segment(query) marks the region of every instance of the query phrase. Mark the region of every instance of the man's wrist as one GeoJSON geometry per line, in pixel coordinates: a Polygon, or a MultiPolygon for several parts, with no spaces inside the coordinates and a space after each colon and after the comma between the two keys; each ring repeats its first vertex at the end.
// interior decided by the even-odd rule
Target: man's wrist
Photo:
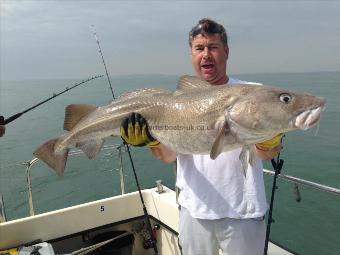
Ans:
{"type": "Polygon", "coordinates": [[[267,147],[263,147],[259,145],[255,144],[256,149],[262,151],[266,151],[264,152],[269,151],[270,151],[276,147],[269,148],[267,147]]]}
{"type": "Polygon", "coordinates": [[[159,146],[160,144],[161,143],[157,140],[153,141],[147,144],[148,147],[151,148],[155,148],[159,146]]]}

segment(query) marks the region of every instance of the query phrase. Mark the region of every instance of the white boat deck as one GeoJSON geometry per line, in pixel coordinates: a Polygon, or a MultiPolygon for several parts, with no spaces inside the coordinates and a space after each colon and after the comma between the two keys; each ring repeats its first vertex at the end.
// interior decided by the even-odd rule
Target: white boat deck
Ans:
{"type": "MultiPolygon", "coordinates": [[[[121,222],[130,219],[134,219],[143,215],[143,211],[138,192],[135,192],[127,194],[113,197],[49,212],[0,224],[0,250],[4,250],[37,240],[48,241],[57,239],[117,222],[121,222]]],[[[158,232],[158,240],[159,254],[164,255],[168,255],[180,254],[177,245],[177,236],[173,233],[178,231],[178,206],[176,202],[176,193],[168,188],[164,187],[164,192],[160,194],[156,192],[155,188],[142,191],[144,200],[149,214],[154,218],[172,230],[170,231],[164,227],[158,232]]],[[[289,255],[290,253],[271,243],[270,242],[268,255],[289,255]]],[[[136,249],[133,254],[153,254],[142,249],[136,249]]]]}

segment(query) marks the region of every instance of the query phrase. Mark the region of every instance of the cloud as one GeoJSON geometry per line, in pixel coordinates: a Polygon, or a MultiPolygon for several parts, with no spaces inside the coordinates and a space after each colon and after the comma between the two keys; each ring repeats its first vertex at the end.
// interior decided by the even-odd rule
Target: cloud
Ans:
{"type": "Polygon", "coordinates": [[[84,1],[24,1],[1,1],[1,36],[0,40],[1,60],[0,67],[1,79],[52,78],[85,77],[89,75],[89,70],[95,73],[101,73],[103,69],[90,27],[95,24],[110,73],[115,74],[148,73],[179,74],[192,73],[187,42],[188,31],[202,17],[212,17],[224,24],[230,36],[231,55],[229,65],[231,71],[237,73],[254,72],[340,70],[340,60],[333,54],[338,48],[339,15],[340,5],[333,2],[322,3],[314,2],[289,2],[249,1],[233,2],[211,1],[84,1]]]}

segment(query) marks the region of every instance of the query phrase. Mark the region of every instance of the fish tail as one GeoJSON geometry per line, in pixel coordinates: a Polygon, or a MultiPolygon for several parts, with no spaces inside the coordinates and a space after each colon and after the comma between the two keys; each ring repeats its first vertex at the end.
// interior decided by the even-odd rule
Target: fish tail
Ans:
{"type": "Polygon", "coordinates": [[[53,169],[54,169],[59,176],[63,175],[67,159],[69,150],[67,147],[57,152],[55,150],[56,144],[59,143],[59,142],[61,138],[56,138],[48,141],[43,144],[36,149],[33,153],[33,155],[43,161],[53,169]]]}

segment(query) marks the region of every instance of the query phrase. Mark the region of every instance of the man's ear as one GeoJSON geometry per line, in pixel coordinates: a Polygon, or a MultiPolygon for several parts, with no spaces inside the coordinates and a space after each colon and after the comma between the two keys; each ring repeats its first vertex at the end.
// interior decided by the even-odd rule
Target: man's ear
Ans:
{"type": "Polygon", "coordinates": [[[225,46],[225,51],[227,56],[227,60],[229,57],[229,47],[227,46],[225,46]]]}

